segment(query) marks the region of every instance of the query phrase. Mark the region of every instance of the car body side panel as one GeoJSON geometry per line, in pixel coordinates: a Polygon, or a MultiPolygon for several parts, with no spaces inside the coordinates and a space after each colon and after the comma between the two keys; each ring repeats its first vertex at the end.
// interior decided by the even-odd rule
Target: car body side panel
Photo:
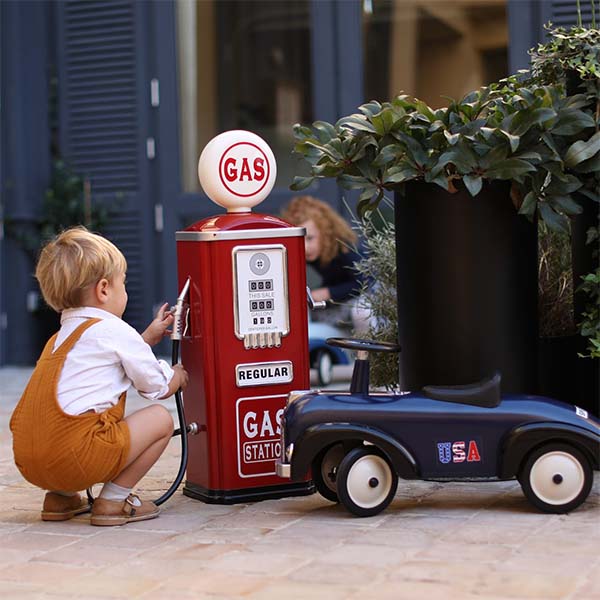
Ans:
{"type": "Polygon", "coordinates": [[[415,478],[418,474],[416,462],[409,452],[393,438],[381,431],[372,428],[346,423],[322,423],[308,428],[296,442],[292,466],[292,480],[299,480],[306,476],[313,460],[320,451],[327,447],[341,442],[364,441],[374,445],[382,451],[390,461],[400,476],[406,479],[415,478]]]}
{"type": "Polygon", "coordinates": [[[500,478],[509,478],[517,475],[525,457],[538,446],[554,442],[565,442],[581,450],[588,459],[593,469],[598,470],[600,466],[600,447],[597,436],[587,430],[562,423],[535,423],[517,427],[506,437],[502,454],[502,463],[500,467],[500,478]]]}
{"type": "Polygon", "coordinates": [[[522,459],[519,455],[528,450],[523,444],[523,440],[516,445],[510,441],[511,433],[523,427],[531,427],[537,424],[552,424],[552,438],[566,440],[576,432],[583,438],[589,438],[590,453],[600,440],[600,427],[596,419],[586,416],[575,407],[552,399],[523,395],[505,396],[497,407],[489,408],[431,399],[416,393],[400,395],[389,394],[371,395],[332,393],[308,393],[288,407],[286,413],[286,443],[295,442],[295,456],[304,456],[302,446],[307,431],[324,424],[345,424],[356,433],[360,431],[377,431],[382,438],[392,440],[414,459],[417,476],[424,479],[442,479],[505,478],[515,476],[515,466],[507,467],[501,453],[511,446],[510,466],[522,459]],[[561,438],[561,430],[566,437],[561,438]]]}

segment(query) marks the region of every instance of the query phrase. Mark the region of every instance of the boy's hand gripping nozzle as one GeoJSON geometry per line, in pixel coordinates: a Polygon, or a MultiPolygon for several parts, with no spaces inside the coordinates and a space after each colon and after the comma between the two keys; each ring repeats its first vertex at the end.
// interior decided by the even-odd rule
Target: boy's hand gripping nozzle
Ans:
{"type": "Polygon", "coordinates": [[[171,311],[174,317],[171,336],[171,340],[181,340],[187,332],[188,326],[189,303],[185,301],[189,290],[190,282],[190,278],[188,277],[177,299],[175,306],[171,307],[171,311]]]}

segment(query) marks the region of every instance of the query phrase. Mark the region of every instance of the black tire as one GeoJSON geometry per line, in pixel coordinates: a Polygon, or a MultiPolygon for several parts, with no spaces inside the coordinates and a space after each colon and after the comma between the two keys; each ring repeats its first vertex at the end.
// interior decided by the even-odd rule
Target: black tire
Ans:
{"type": "Polygon", "coordinates": [[[342,444],[338,443],[323,450],[316,456],[312,463],[312,477],[316,488],[319,494],[332,502],[338,503],[339,501],[336,482],[339,465],[344,456],[344,448],[342,444]]]}
{"type": "Polygon", "coordinates": [[[340,464],[337,474],[337,491],[340,501],[348,511],[357,516],[364,517],[377,515],[388,506],[394,497],[397,489],[398,479],[396,472],[387,459],[373,447],[360,447],[352,450],[346,455],[340,464]]]}
{"type": "Polygon", "coordinates": [[[593,482],[593,471],[588,459],[577,449],[567,444],[551,443],[540,447],[530,453],[522,466],[518,478],[525,496],[535,507],[544,512],[560,514],[572,511],[585,501],[590,492],[593,482]]]}
{"type": "Polygon", "coordinates": [[[331,353],[326,350],[320,350],[317,354],[315,362],[318,378],[318,382],[320,386],[326,386],[332,383],[333,377],[333,361],[331,353]]]}

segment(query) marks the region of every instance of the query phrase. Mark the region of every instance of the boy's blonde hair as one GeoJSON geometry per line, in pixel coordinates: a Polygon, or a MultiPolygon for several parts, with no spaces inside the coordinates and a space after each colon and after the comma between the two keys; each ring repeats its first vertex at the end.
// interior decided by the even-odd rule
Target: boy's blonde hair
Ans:
{"type": "Polygon", "coordinates": [[[320,233],[321,251],[319,261],[321,265],[326,266],[338,255],[349,251],[349,246],[355,245],[357,241],[357,236],[345,219],[340,215],[327,203],[309,195],[293,197],[282,213],[282,218],[294,225],[299,225],[312,219],[320,233]]]}
{"type": "Polygon", "coordinates": [[[83,225],[65,230],[52,240],[42,249],[37,265],[35,275],[39,283],[43,297],[48,305],[58,312],[65,309],[83,306],[84,294],[87,289],[102,279],[112,280],[117,274],[126,272],[127,266],[126,260],[120,250],[106,238],[90,232],[83,225]]]}

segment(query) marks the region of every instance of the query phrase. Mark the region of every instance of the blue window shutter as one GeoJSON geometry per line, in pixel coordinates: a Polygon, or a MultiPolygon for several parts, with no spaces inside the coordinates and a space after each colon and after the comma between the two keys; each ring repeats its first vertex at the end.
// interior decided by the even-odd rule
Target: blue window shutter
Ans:
{"type": "Polygon", "coordinates": [[[98,193],[115,193],[136,192],[139,188],[137,145],[136,45],[134,3],[130,1],[95,2],[71,0],[64,3],[63,38],[64,71],[60,80],[60,94],[64,100],[65,120],[60,124],[72,166],[80,173],[89,177],[94,191],[98,193]]]}
{"type": "Polygon", "coordinates": [[[145,50],[148,43],[143,27],[148,14],[146,3],[133,0],[67,0],[58,4],[58,75],[60,151],[71,167],[81,176],[90,178],[93,201],[115,207],[104,234],[122,250],[128,262],[127,286],[129,298],[125,319],[140,331],[151,318],[155,274],[148,264],[152,259],[151,237],[153,232],[151,187],[148,183],[148,160],[145,155],[145,140],[149,133],[149,108],[144,94],[145,50]]]}
{"type": "MultiPolygon", "coordinates": [[[[552,22],[553,26],[558,26],[569,27],[577,24],[578,20],[576,0],[553,0],[545,5],[544,23],[552,22]]],[[[591,2],[585,0],[581,0],[580,4],[582,17],[582,22],[584,26],[589,26],[591,22],[592,18],[591,2]]]]}

